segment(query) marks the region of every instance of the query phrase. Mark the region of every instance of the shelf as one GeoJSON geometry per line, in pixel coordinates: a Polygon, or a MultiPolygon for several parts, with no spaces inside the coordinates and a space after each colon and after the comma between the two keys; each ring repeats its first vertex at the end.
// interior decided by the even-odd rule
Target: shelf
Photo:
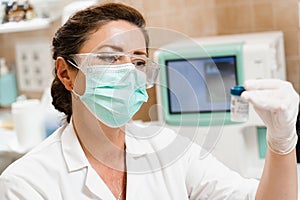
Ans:
{"type": "Polygon", "coordinates": [[[36,18],[29,21],[12,22],[6,23],[0,25],[0,33],[11,33],[16,32],[31,31],[35,30],[44,29],[49,27],[51,22],[49,19],[36,18]]]}

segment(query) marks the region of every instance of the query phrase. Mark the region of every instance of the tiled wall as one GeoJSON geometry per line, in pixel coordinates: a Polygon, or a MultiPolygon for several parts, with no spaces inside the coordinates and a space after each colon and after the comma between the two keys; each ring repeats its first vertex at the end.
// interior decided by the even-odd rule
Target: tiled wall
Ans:
{"type": "Polygon", "coordinates": [[[298,23],[298,0],[215,0],[215,4],[217,25],[217,34],[225,34],[249,32],[253,32],[277,30],[283,31],[284,35],[287,70],[287,79],[292,82],[297,91],[299,91],[299,77],[300,73],[299,68],[300,64],[299,47],[299,39],[300,39],[298,23]]]}
{"type": "MultiPolygon", "coordinates": [[[[157,27],[169,28],[192,37],[197,37],[222,34],[228,34],[277,30],[282,30],[284,34],[287,71],[287,79],[292,82],[297,91],[299,91],[299,68],[300,64],[299,47],[299,43],[300,37],[298,23],[298,0],[150,0],[124,0],[121,1],[133,6],[142,12],[146,18],[148,26],[157,27]]],[[[46,31],[24,33],[20,34],[0,35],[0,56],[7,56],[11,62],[13,59],[12,55],[14,54],[12,43],[19,37],[28,37],[38,33],[47,35],[51,38],[53,31],[60,25],[56,22],[53,27],[46,31]]],[[[149,103],[145,105],[143,109],[137,114],[137,118],[148,120],[150,119],[146,111],[156,102],[155,90],[151,88],[149,103]]],[[[156,119],[156,112],[154,108],[153,119],[156,119]]]]}

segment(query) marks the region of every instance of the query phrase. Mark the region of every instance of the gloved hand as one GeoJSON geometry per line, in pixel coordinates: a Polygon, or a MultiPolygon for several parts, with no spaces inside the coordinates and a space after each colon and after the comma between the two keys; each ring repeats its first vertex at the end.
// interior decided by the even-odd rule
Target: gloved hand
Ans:
{"type": "Polygon", "coordinates": [[[297,135],[295,126],[297,118],[299,102],[299,96],[290,83],[285,81],[274,79],[261,79],[259,80],[250,80],[245,82],[244,86],[246,90],[242,93],[241,98],[246,101],[248,101],[253,104],[255,110],[261,118],[265,124],[267,128],[267,139],[269,147],[275,153],[284,155],[289,153],[295,148],[297,141],[297,135]]]}

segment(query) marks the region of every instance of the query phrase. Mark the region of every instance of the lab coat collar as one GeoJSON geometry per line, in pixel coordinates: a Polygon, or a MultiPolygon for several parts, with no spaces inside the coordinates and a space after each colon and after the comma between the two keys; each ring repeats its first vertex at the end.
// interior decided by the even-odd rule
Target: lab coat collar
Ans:
{"type": "Polygon", "coordinates": [[[169,155],[165,152],[173,152],[174,148],[178,149],[176,141],[178,141],[177,134],[174,133],[174,131],[165,127],[155,125],[146,123],[140,124],[135,123],[126,125],[126,160],[127,172],[136,174],[147,173],[155,171],[163,166],[166,166],[166,164],[169,160],[169,155]]]}
{"type": "MultiPolygon", "coordinates": [[[[72,121],[66,126],[66,128],[62,135],[62,148],[63,152],[69,172],[75,171],[82,168],[86,167],[90,165],[76,135],[72,121]]],[[[129,124],[125,126],[126,134],[125,138],[126,146],[126,152],[130,154],[133,157],[139,157],[145,155],[150,152],[151,147],[144,141],[139,139],[140,138],[136,135],[140,135],[144,131],[143,127],[133,124],[129,124]]]]}
{"type": "Polygon", "coordinates": [[[134,123],[127,123],[125,127],[125,134],[126,152],[128,155],[129,153],[131,157],[136,158],[143,156],[144,156],[148,153],[151,152],[151,147],[148,142],[144,139],[146,134],[146,129],[142,125],[134,123]]]}
{"type": "MultiPolygon", "coordinates": [[[[154,153],[157,149],[153,149],[153,147],[149,141],[152,137],[161,134],[161,127],[155,126],[145,126],[141,124],[133,123],[129,123],[125,125],[125,130],[126,134],[125,137],[126,149],[126,153],[129,154],[133,158],[137,158],[145,156],[148,154],[154,153]]],[[[66,163],[70,172],[75,171],[82,168],[90,166],[90,165],[80,144],[75,132],[72,121],[66,126],[64,133],[63,131],[62,140],[62,148],[66,163]]]]}
{"type": "Polygon", "coordinates": [[[85,167],[89,166],[89,163],[80,144],[75,132],[74,129],[72,121],[66,126],[66,128],[62,135],[62,149],[66,162],[69,172],[75,171],[85,167]]]}
{"type": "Polygon", "coordinates": [[[114,199],[113,195],[102,179],[99,176],[95,170],[93,169],[85,155],[83,150],[76,135],[72,122],[70,122],[66,127],[65,131],[63,132],[61,141],[62,143],[62,149],[66,163],[68,169],[70,173],[80,170],[87,170],[83,173],[86,173],[85,186],[88,190],[94,194],[102,199],[114,199]],[[99,188],[103,188],[100,191],[99,188]]]}

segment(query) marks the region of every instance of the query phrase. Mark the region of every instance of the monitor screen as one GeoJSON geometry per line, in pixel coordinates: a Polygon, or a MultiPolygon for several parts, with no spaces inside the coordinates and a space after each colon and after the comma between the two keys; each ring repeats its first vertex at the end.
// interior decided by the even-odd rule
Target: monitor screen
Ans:
{"type": "Polygon", "coordinates": [[[218,56],[206,58],[182,59],[166,60],[166,69],[168,93],[169,114],[195,113],[226,112],[230,110],[230,88],[237,84],[236,56],[232,55],[233,56],[218,56]]]}

